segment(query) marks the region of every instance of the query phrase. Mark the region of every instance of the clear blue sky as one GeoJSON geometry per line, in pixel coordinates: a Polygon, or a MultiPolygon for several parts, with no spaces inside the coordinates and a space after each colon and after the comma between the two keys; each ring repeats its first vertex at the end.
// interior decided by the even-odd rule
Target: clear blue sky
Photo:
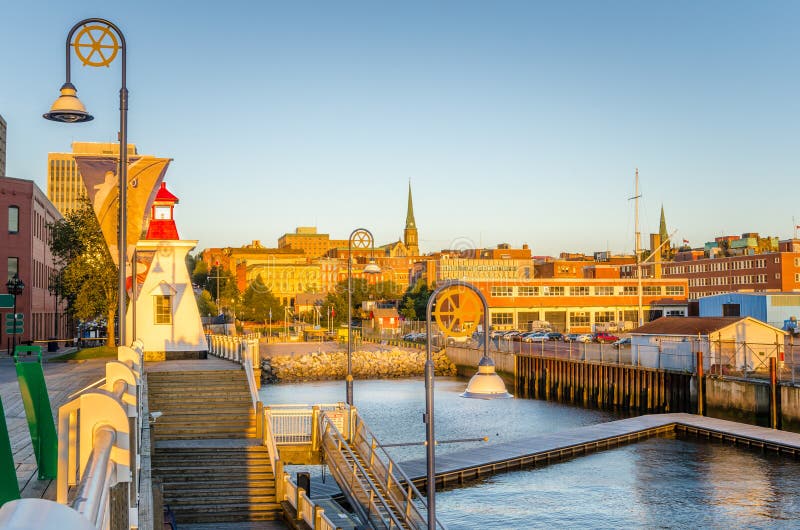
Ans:
{"type": "Polygon", "coordinates": [[[669,227],[696,246],[717,235],[755,231],[784,238],[792,235],[794,215],[800,225],[800,2],[674,1],[540,2],[526,1],[375,2],[107,1],[5,3],[0,38],[0,112],[8,123],[8,175],[46,184],[46,153],[69,150],[71,141],[115,141],[118,123],[119,68],[82,68],[73,57],[73,81],[95,122],[62,126],[42,119],[64,79],[64,42],[70,25],[89,16],[109,18],[123,28],[129,46],[129,138],[144,153],[175,158],[166,180],[181,201],[176,213],[181,237],[200,240],[198,248],[244,244],[255,238],[272,247],[281,234],[309,224],[340,239],[360,225],[372,229],[379,244],[398,239],[404,226],[407,183],[411,179],[422,250],[429,251],[455,246],[529,243],[535,254],[633,248],[633,179],[636,166],[641,176],[643,235],[656,230],[663,202],[669,227]]]}

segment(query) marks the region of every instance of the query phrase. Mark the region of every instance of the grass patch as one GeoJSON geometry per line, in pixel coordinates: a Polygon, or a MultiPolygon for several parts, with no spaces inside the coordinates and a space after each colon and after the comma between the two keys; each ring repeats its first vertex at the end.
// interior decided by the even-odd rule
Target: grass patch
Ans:
{"type": "Polygon", "coordinates": [[[82,349],[74,352],[51,358],[48,362],[62,362],[76,360],[105,359],[117,359],[117,347],[101,346],[95,347],[82,349]]]}

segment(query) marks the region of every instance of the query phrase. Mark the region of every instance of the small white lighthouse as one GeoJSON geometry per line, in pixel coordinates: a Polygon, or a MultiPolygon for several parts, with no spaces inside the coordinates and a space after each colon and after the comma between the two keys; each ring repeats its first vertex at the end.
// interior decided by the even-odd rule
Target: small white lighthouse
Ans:
{"type": "Polygon", "coordinates": [[[167,190],[163,181],[152,204],[146,237],[137,242],[135,263],[136,281],[135,301],[129,303],[127,314],[127,329],[135,332],[135,338],[141,339],[144,344],[146,361],[205,358],[208,349],[185,258],[196,245],[198,240],[180,240],[173,215],[175,205],[179,202],[178,198],[167,190]],[[136,321],[134,326],[131,305],[136,302],[136,321]]]}

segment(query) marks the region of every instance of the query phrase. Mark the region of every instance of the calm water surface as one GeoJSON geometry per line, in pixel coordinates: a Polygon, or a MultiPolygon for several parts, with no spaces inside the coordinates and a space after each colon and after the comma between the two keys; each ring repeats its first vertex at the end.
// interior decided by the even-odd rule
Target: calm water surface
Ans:
{"type": "MultiPolygon", "coordinates": [[[[697,527],[800,528],[800,462],[721,445],[665,436],[539,468],[496,475],[464,487],[437,493],[437,515],[450,529],[583,528],[690,528],[697,527]]],[[[493,444],[616,419],[615,414],[536,400],[471,400],[458,397],[465,387],[466,380],[436,378],[436,435],[439,440],[488,436],[493,444]]],[[[424,382],[420,379],[354,382],[355,405],[382,443],[424,441],[424,382]]],[[[344,382],[266,385],[260,393],[265,403],[328,403],[344,400],[344,382]]],[[[397,461],[424,457],[424,447],[392,448],[392,455],[397,461]]],[[[437,455],[477,445],[470,443],[437,446],[437,455]]]]}

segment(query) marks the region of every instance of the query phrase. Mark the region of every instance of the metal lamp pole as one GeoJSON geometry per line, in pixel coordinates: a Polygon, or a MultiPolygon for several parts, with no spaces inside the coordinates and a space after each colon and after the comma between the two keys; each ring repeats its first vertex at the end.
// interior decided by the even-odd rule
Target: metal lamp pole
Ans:
{"type": "Polygon", "coordinates": [[[108,20],[100,18],[87,18],[74,25],[68,33],[66,41],[66,80],[61,89],[61,95],[48,113],[44,114],[44,118],[54,121],[69,123],[85,122],[93,119],[76,96],[76,90],[71,80],[70,48],[73,36],[80,27],[95,23],[103,25],[112,30],[119,39],[119,47],[114,40],[112,44],[104,45],[105,33],[97,40],[90,34],[91,44],[74,43],[77,51],[81,47],[91,47],[91,52],[84,57],[79,50],[83,63],[92,66],[107,66],[114,60],[118,48],[121,55],[120,123],[119,132],[119,154],[120,158],[119,179],[119,211],[118,236],[119,256],[118,315],[119,345],[126,344],[126,325],[125,321],[126,303],[126,271],[127,257],[126,240],[127,218],[127,127],[128,93],[126,85],[126,56],[127,48],[125,38],[118,26],[108,20]],[[112,49],[110,58],[106,59],[104,49],[112,49]],[[90,61],[95,54],[103,60],[90,61]]]}
{"type": "MultiPolygon", "coordinates": [[[[352,252],[353,246],[360,249],[371,248],[374,255],[374,238],[372,234],[369,230],[362,228],[358,228],[351,232],[348,242],[348,320],[347,324],[348,330],[347,363],[346,388],[346,403],[350,406],[354,405],[353,398],[352,352],[353,333],[352,332],[352,252]]],[[[366,265],[363,272],[369,274],[380,273],[380,268],[372,261],[366,265]]]]}
{"type": "Polygon", "coordinates": [[[426,488],[428,520],[427,525],[428,530],[435,530],[436,526],[435,505],[435,488],[436,484],[435,465],[435,448],[436,444],[434,426],[434,382],[435,368],[432,353],[431,335],[432,337],[431,322],[432,311],[435,302],[440,293],[452,287],[464,287],[474,292],[479,298],[483,306],[484,357],[489,357],[489,340],[488,336],[489,322],[489,316],[488,303],[482,292],[473,285],[467,282],[456,280],[446,282],[435,290],[428,299],[426,314],[426,360],[424,370],[426,411],[424,417],[426,428],[426,488]]]}
{"type": "Polygon", "coordinates": [[[17,272],[13,277],[7,281],[6,286],[9,294],[13,294],[13,322],[12,343],[12,347],[10,355],[13,355],[15,351],[17,342],[16,340],[17,334],[17,296],[22,294],[25,285],[19,277],[17,272]]]}

